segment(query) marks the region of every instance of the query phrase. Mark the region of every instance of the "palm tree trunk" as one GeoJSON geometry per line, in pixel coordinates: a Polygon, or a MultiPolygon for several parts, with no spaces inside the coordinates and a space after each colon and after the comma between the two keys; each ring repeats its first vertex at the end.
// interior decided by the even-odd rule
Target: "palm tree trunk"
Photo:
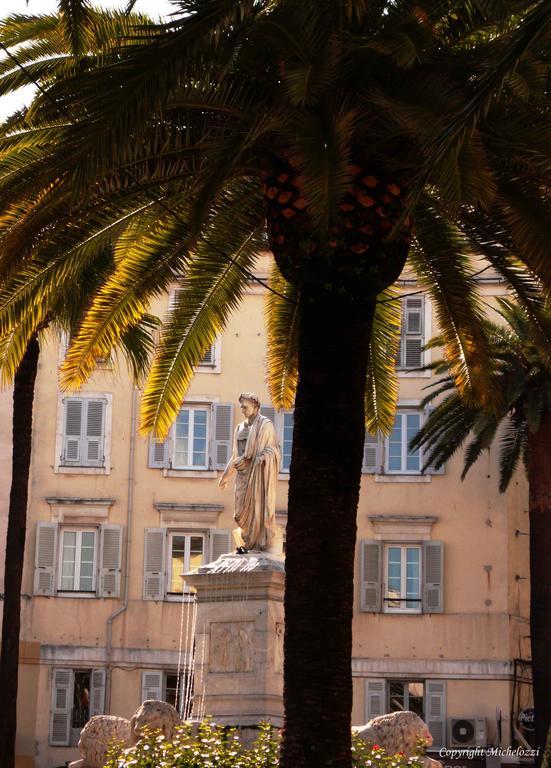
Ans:
{"type": "Polygon", "coordinates": [[[294,434],[288,509],[285,608],[285,658],[284,681],[285,721],[280,768],[350,768],[352,687],[351,666],[354,556],[364,434],[364,402],[368,346],[375,305],[375,296],[355,299],[332,293],[314,296],[303,290],[300,297],[299,380],[296,397],[294,434]]]}
{"type": "Polygon", "coordinates": [[[17,721],[17,705],[21,588],[25,543],[29,471],[30,467],[32,434],[32,417],[35,380],[38,366],[39,346],[38,340],[35,335],[30,341],[15,376],[13,394],[13,441],[12,478],[9,504],[7,538],[5,558],[4,597],[2,635],[0,658],[0,762],[0,768],[13,768],[15,761],[15,741],[17,721]]]}
{"type": "Polygon", "coordinates": [[[535,741],[540,753],[536,764],[540,765],[546,743],[547,734],[551,725],[551,541],[551,414],[547,413],[542,419],[538,432],[529,436],[528,461],[530,536],[530,578],[531,588],[530,611],[530,624],[533,690],[535,713],[535,741]]]}

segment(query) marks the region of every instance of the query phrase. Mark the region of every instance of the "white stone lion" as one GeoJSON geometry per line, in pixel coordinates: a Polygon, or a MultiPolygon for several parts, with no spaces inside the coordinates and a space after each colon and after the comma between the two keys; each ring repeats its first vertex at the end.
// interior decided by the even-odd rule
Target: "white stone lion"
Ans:
{"type": "Polygon", "coordinates": [[[69,768],[103,768],[106,760],[108,750],[114,742],[119,742],[128,747],[135,745],[143,735],[143,729],[160,730],[167,740],[171,740],[174,734],[175,727],[181,723],[178,713],[174,707],[165,702],[153,700],[146,700],[138,709],[130,720],[124,718],[108,715],[96,715],[89,720],[81,731],[78,747],[82,758],[69,764],[69,768]]]}
{"type": "MultiPolygon", "coordinates": [[[[433,740],[427,725],[416,713],[409,711],[399,711],[373,718],[365,726],[354,727],[353,731],[362,739],[374,745],[378,745],[390,755],[402,753],[407,759],[417,753],[420,740],[427,747],[432,746],[433,740]]],[[[437,768],[441,766],[440,762],[427,757],[422,759],[426,768],[437,768]]]]}

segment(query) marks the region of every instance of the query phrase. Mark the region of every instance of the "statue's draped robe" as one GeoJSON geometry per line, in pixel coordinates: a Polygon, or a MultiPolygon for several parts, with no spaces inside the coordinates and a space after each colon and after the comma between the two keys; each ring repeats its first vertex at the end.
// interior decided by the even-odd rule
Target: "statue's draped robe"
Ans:
{"type": "Polygon", "coordinates": [[[235,489],[235,512],[234,517],[239,527],[236,537],[238,545],[250,550],[265,550],[270,547],[275,535],[275,510],[276,488],[280,462],[280,451],[274,423],[259,413],[250,428],[244,452],[240,458],[238,452],[237,437],[241,424],[235,429],[232,457],[228,466],[232,465],[238,459],[242,460],[236,468],[237,475],[235,489]],[[258,463],[254,460],[263,456],[263,461],[258,463]]]}

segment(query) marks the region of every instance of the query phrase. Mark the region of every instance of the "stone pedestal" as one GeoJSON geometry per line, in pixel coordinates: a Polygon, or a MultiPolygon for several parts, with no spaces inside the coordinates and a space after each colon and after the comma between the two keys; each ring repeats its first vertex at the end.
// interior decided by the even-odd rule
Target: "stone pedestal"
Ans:
{"type": "Polygon", "coordinates": [[[185,576],[186,583],[197,589],[197,611],[194,692],[194,715],[210,715],[219,724],[247,727],[268,720],[278,727],[283,724],[282,691],[283,687],[284,565],[283,560],[270,554],[253,552],[243,555],[224,555],[214,562],[199,568],[197,572],[185,576]]]}

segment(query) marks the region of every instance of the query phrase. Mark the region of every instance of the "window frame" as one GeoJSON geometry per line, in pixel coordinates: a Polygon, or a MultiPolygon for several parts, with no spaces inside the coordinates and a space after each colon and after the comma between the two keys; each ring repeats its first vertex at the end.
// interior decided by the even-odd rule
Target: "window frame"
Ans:
{"type": "MultiPolygon", "coordinates": [[[[423,679],[412,679],[390,678],[385,678],[385,687],[386,709],[389,713],[401,710],[391,710],[391,701],[390,690],[391,684],[400,684],[404,686],[409,686],[409,684],[414,683],[421,684],[423,688],[423,711],[420,716],[426,723],[426,681],[423,679]]],[[[410,710],[409,701],[409,689],[404,697],[404,710],[410,710]]]]}
{"type": "MultiPolygon", "coordinates": [[[[56,595],[63,596],[97,597],[99,584],[99,550],[101,533],[99,528],[95,526],[74,526],[60,525],[58,533],[59,541],[56,559],[57,574],[56,585],[56,595]],[[62,587],[63,571],[64,538],[65,534],[71,532],[75,532],[77,536],[77,544],[82,533],[94,532],[94,555],[92,575],[93,583],[93,588],[90,590],[68,589],[62,587]]],[[[80,547],[75,546],[75,572],[73,578],[73,583],[76,583],[77,575],[77,564],[81,564],[81,543],[80,547]]]]}
{"type": "Polygon", "coordinates": [[[189,571],[189,565],[191,542],[191,538],[201,538],[203,543],[203,550],[202,555],[204,564],[207,558],[208,534],[206,530],[201,530],[174,528],[167,528],[165,537],[166,557],[164,588],[164,595],[166,600],[171,601],[180,601],[190,597],[194,593],[191,588],[177,592],[171,591],[172,581],[172,552],[173,548],[172,543],[175,536],[184,536],[186,541],[185,545],[184,562],[184,572],[189,571]]]}
{"type": "Polygon", "coordinates": [[[84,391],[74,396],[69,396],[59,390],[58,397],[56,427],[55,450],[53,466],[55,474],[74,474],[109,475],[111,471],[111,448],[113,401],[113,392],[84,391]],[[85,463],[67,462],[64,457],[66,410],[65,403],[69,400],[104,400],[102,447],[103,462],[97,464],[85,463]]]}
{"type": "Polygon", "coordinates": [[[211,440],[212,418],[212,403],[185,403],[180,409],[171,430],[171,445],[170,468],[177,471],[197,471],[201,472],[210,470],[211,458],[211,440]],[[180,438],[177,437],[177,425],[178,419],[183,411],[188,411],[191,415],[193,412],[193,418],[188,420],[187,454],[193,458],[193,445],[195,426],[195,411],[203,411],[206,413],[205,442],[205,465],[180,465],[176,463],[177,443],[180,438]]]}
{"type": "Polygon", "coordinates": [[[423,544],[420,542],[406,542],[382,541],[383,550],[382,597],[382,612],[388,614],[423,614],[423,544]],[[415,600],[418,607],[396,607],[388,605],[392,601],[398,599],[402,602],[407,602],[407,549],[416,549],[419,553],[418,571],[419,573],[419,589],[418,598],[409,598],[409,600],[415,600]],[[392,548],[399,548],[401,552],[400,598],[390,598],[388,591],[389,569],[389,550],[392,548]]]}
{"type": "Polygon", "coordinates": [[[409,455],[408,446],[409,439],[408,437],[407,416],[419,416],[419,430],[422,428],[425,418],[423,410],[410,407],[404,408],[399,407],[396,413],[395,420],[399,417],[402,417],[401,428],[401,438],[400,442],[401,448],[401,468],[397,470],[389,468],[390,458],[390,444],[394,429],[394,425],[392,432],[385,438],[383,443],[384,451],[384,470],[386,475],[419,475],[428,474],[422,472],[423,462],[423,451],[421,447],[415,452],[419,458],[419,469],[407,469],[407,460],[409,455]]]}

